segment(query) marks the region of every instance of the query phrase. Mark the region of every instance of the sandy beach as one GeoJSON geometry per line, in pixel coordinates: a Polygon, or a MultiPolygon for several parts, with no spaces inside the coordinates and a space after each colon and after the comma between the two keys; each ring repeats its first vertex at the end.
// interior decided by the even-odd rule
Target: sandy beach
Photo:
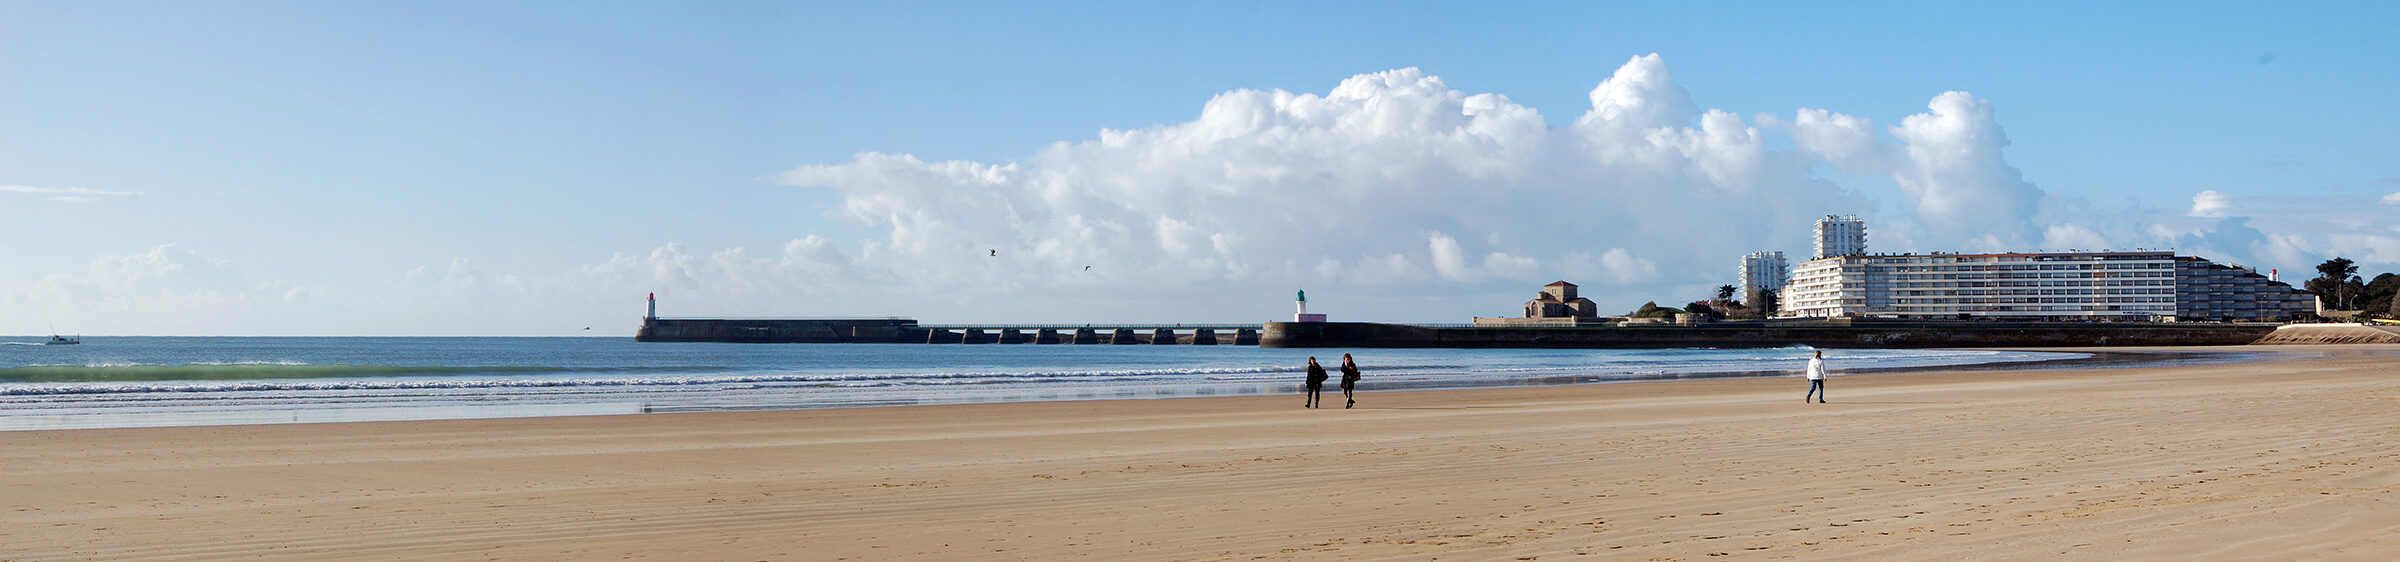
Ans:
{"type": "Polygon", "coordinates": [[[1751,379],[1378,393],[1370,371],[1357,409],[1302,410],[1300,395],[489,420],[12,432],[0,437],[0,560],[382,559],[925,560],[1045,559],[1146,560],[1357,559],[1439,560],[1994,559],[2390,559],[2400,540],[2400,345],[2225,348],[2288,353],[2273,361],[2198,367],[1940,372],[1837,376],[1828,383],[1832,404],[1802,404],[1799,378],[1751,379]]]}

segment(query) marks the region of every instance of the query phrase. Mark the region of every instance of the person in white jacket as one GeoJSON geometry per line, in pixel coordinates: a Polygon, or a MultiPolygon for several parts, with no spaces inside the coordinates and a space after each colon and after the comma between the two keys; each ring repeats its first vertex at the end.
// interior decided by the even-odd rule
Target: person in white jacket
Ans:
{"type": "Polygon", "coordinates": [[[1813,396],[1817,403],[1825,403],[1824,382],[1826,375],[1822,350],[1817,350],[1806,366],[1805,375],[1810,384],[1808,394],[1804,395],[1804,403],[1808,401],[1813,396]]]}

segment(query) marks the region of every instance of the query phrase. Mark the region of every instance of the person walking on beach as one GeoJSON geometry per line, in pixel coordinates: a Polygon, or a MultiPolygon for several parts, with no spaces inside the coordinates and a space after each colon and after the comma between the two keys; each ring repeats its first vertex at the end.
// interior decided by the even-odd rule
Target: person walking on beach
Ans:
{"type": "Polygon", "coordinates": [[[1321,387],[1328,377],[1326,370],[1317,361],[1313,356],[1308,359],[1308,364],[1306,368],[1306,387],[1307,399],[1306,408],[1315,408],[1319,407],[1321,387]]]}
{"type": "Polygon", "coordinates": [[[1345,410],[1355,406],[1354,392],[1356,383],[1360,380],[1361,376],[1360,370],[1355,364],[1350,354],[1344,353],[1343,363],[1340,369],[1343,375],[1340,384],[1346,399],[1345,410]]]}
{"type": "Polygon", "coordinates": [[[1818,403],[1825,403],[1824,382],[1826,374],[1821,350],[1817,350],[1806,366],[1805,375],[1810,384],[1808,394],[1804,395],[1804,403],[1808,402],[1810,397],[1814,397],[1818,403]]]}

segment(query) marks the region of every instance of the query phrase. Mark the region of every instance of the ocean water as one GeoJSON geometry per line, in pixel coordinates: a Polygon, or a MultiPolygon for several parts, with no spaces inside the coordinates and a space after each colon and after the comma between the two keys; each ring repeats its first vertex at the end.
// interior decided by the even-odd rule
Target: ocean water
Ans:
{"type": "MultiPolygon", "coordinates": [[[[1613,350],[1293,349],[1216,346],[800,344],[635,343],[626,338],[88,337],[81,346],[43,346],[40,338],[0,338],[0,430],[486,418],[1063,400],[1134,399],[1297,393],[1306,358],[1314,355],[1331,370],[1344,352],[1354,353],[1365,374],[1361,392],[1749,376],[1783,376],[1799,372],[1810,348],[1613,350]]],[[[1970,350],[1826,350],[1835,373],[2080,358],[2085,354],[1970,350]]]]}

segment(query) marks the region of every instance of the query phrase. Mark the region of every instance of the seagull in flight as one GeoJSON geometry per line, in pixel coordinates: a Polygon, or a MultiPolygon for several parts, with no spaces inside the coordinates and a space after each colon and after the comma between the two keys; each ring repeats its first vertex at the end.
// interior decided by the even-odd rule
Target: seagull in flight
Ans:
{"type": "Polygon", "coordinates": [[[996,249],[992,249],[994,250],[990,250],[990,256],[995,257],[996,257],[996,249]]]}
{"type": "Polygon", "coordinates": [[[1087,265],[1084,269],[1084,271],[1088,271],[1091,270],[1092,266],[1087,265]]]}

